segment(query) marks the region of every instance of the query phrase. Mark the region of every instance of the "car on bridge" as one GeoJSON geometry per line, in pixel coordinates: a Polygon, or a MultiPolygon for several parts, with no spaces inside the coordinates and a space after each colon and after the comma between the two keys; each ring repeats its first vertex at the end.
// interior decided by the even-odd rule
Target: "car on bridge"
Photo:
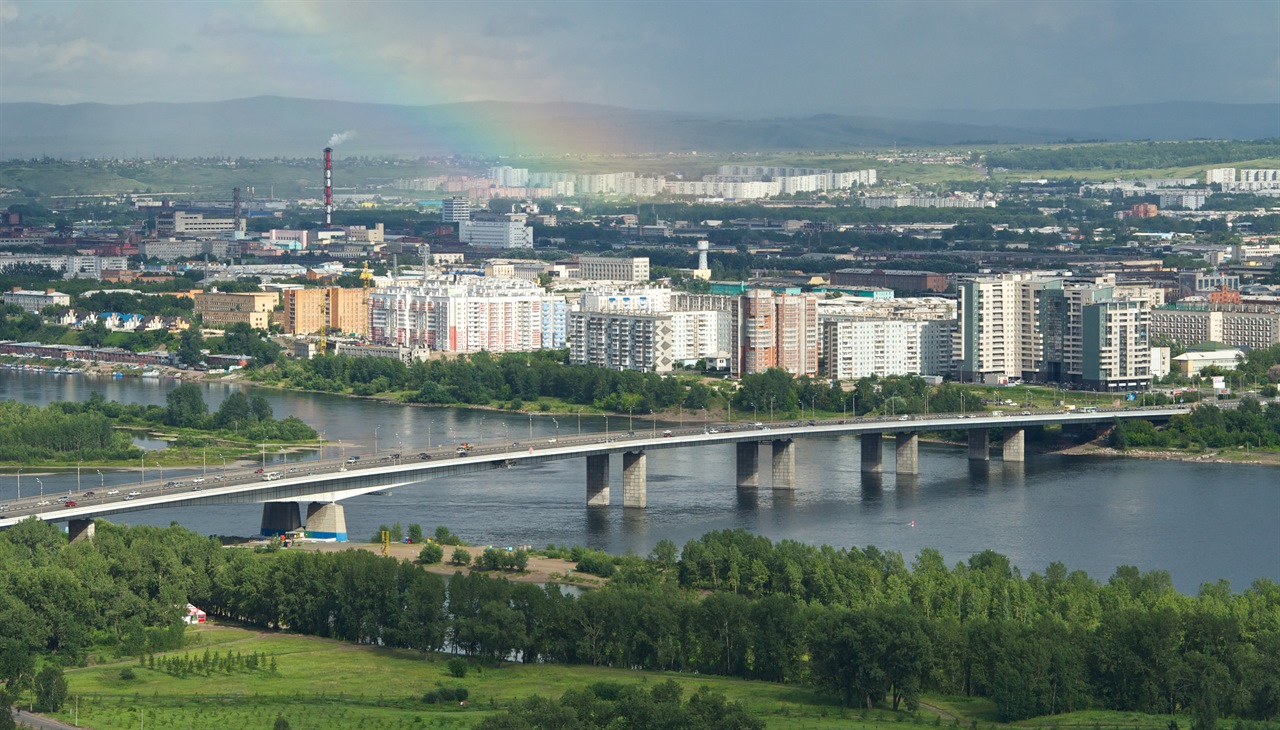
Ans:
{"type": "Polygon", "coordinates": [[[114,490],[109,490],[106,492],[107,496],[114,496],[119,494],[119,490],[117,489],[112,489],[114,490]]]}
{"type": "Polygon", "coordinates": [[[65,504],[66,507],[76,507],[78,504],[78,502],[74,500],[68,500],[65,504]]]}
{"type": "Polygon", "coordinates": [[[432,458],[432,455],[426,452],[420,452],[417,457],[422,460],[428,460],[432,458]]]}
{"type": "Polygon", "coordinates": [[[360,456],[352,456],[347,458],[346,463],[349,464],[354,464],[360,461],[360,456]]]}

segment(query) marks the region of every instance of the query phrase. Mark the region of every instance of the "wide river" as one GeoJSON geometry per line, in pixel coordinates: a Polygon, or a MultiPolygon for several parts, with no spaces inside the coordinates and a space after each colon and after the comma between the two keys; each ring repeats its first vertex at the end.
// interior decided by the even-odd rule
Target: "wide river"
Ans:
{"type": "MultiPolygon", "coordinates": [[[[1227,578],[1238,591],[1260,576],[1280,581],[1280,467],[1029,455],[1024,465],[970,464],[964,448],[922,443],[919,478],[899,481],[888,453],[882,477],[859,473],[859,441],[854,437],[799,439],[795,492],[740,491],[735,488],[733,446],[658,450],[648,456],[648,510],[621,508],[621,459],[614,459],[611,481],[615,507],[589,510],[585,507],[585,460],[572,460],[437,479],[343,502],[352,539],[367,539],[382,522],[420,523],[428,532],[441,523],[476,544],[582,544],[615,552],[647,553],[659,539],[683,543],[710,530],[739,527],[774,538],[845,547],[870,545],[903,553],[909,562],[922,547],[938,548],[950,564],[988,548],[1006,555],[1026,574],[1058,561],[1105,581],[1120,564],[1169,571],[1178,590],[1193,593],[1201,583],[1227,578]]],[[[428,444],[507,440],[604,430],[603,417],[529,417],[470,410],[412,407],[327,395],[254,389],[269,400],[277,417],[296,415],[349,452],[373,450],[376,431],[378,449],[413,454],[428,444]]],[[[162,404],[176,380],[110,379],[0,371],[0,397],[41,405],[54,401],[80,401],[96,390],[112,401],[162,404]]],[[[206,534],[253,535],[259,530],[261,507],[245,505],[161,509],[118,515],[111,519],[132,524],[180,524],[206,534]]],[[[63,492],[76,487],[75,469],[58,474],[23,474],[23,494],[63,492]]],[[[103,473],[85,468],[80,477],[83,488],[138,480],[137,472],[103,473]]],[[[206,384],[211,410],[240,385],[206,384]]],[[[15,496],[18,482],[11,470],[0,477],[0,503],[15,496]]],[[[315,450],[293,455],[267,454],[268,462],[315,458],[315,450]]],[[[612,416],[609,430],[628,430],[627,416],[612,416]]],[[[211,473],[222,467],[212,450],[207,461],[211,473]]],[[[768,458],[761,458],[762,483],[768,485],[768,458]]],[[[649,422],[636,418],[633,429],[649,429],[649,422]]]]}

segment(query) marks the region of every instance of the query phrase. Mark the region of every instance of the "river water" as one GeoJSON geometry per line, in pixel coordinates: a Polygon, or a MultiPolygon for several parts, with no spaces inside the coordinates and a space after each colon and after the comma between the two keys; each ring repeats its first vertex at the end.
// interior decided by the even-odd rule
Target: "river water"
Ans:
{"type": "MultiPolygon", "coordinates": [[[[892,472],[892,452],[886,453],[884,475],[861,475],[857,437],[830,437],[797,440],[796,491],[736,490],[733,445],[652,451],[648,456],[648,510],[621,508],[621,459],[614,459],[611,483],[615,507],[589,510],[585,507],[585,460],[572,460],[437,479],[343,502],[350,535],[363,540],[383,522],[420,523],[428,532],[441,523],[476,544],[582,544],[615,552],[647,553],[660,538],[679,545],[710,530],[739,527],[774,538],[837,546],[868,546],[902,552],[908,561],[923,547],[938,548],[950,564],[988,548],[1008,556],[1026,574],[1058,561],[1105,581],[1119,564],[1169,571],[1178,590],[1193,593],[1201,583],[1226,577],[1238,591],[1260,576],[1280,581],[1280,467],[1030,455],[1024,465],[971,464],[963,447],[921,443],[919,478],[899,480],[892,472]]],[[[603,417],[533,417],[469,410],[403,406],[330,395],[254,389],[269,400],[277,418],[293,414],[315,427],[337,448],[365,452],[377,448],[413,454],[428,444],[507,440],[604,430],[603,417]]],[[[176,380],[112,379],[0,371],[0,397],[41,405],[60,400],[83,400],[94,390],[115,401],[162,404],[176,380]]],[[[261,507],[245,505],[162,509],[119,515],[111,519],[132,524],[180,524],[206,534],[252,535],[258,531],[261,507]]],[[[86,469],[80,474],[81,487],[137,481],[137,472],[103,473],[86,469]]],[[[45,492],[56,493],[76,488],[75,470],[39,475],[45,492]]],[[[211,410],[240,385],[211,383],[204,386],[211,410]]],[[[17,481],[12,471],[0,476],[0,502],[15,496],[17,481]]],[[[267,454],[268,463],[316,458],[313,451],[293,455],[267,454]]],[[[36,474],[24,469],[23,494],[34,495],[36,474]]],[[[627,416],[611,416],[609,430],[628,430],[627,416]]],[[[221,460],[211,450],[208,462],[210,474],[221,468],[221,460]]],[[[629,428],[648,431],[650,423],[637,418],[629,428]]],[[[763,455],[761,480],[768,485],[768,458],[763,455]]]]}

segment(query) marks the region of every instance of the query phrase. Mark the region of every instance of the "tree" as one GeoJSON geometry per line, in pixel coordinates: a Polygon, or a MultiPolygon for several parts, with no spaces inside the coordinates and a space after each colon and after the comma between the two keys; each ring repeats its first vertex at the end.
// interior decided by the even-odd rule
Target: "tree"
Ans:
{"type": "Polygon", "coordinates": [[[462,566],[470,565],[472,557],[470,552],[462,548],[456,548],[453,552],[451,556],[450,562],[455,565],[462,566]]]}
{"type": "Polygon", "coordinates": [[[34,683],[35,695],[35,710],[42,712],[56,712],[61,710],[67,696],[67,685],[61,668],[53,665],[47,665],[37,673],[34,683]]]}
{"type": "Polygon", "coordinates": [[[421,525],[416,523],[411,523],[408,527],[407,535],[410,541],[416,544],[423,542],[423,533],[421,525]]]}
{"type": "Polygon", "coordinates": [[[202,364],[206,358],[202,351],[206,346],[203,336],[198,327],[190,327],[179,334],[179,344],[175,352],[179,360],[187,366],[194,366],[202,364]]]}
{"type": "Polygon", "coordinates": [[[273,726],[273,730],[291,730],[290,722],[282,715],[278,715],[273,726]]]}
{"type": "Polygon", "coordinates": [[[390,528],[390,542],[399,543],[403,541],[404,535],[403,529],[399,521],[395,521],[390,528]]]}
{"type": "Polygon", "coordinates": [[[79,337],[80,344],[90,347],[100,347],[111,333],[102,321],[94,317],[91,321],[82,328],[79,337]]]}
{"type": "Polygon", "coordinates": [[[167,408],[166,415],[166,420],[169,425],[180,427],[193,428],[199,427],[207,413],[207,406],[200,387],[194,383],[185,383],[170,391],[166,397],[167,408]]]}

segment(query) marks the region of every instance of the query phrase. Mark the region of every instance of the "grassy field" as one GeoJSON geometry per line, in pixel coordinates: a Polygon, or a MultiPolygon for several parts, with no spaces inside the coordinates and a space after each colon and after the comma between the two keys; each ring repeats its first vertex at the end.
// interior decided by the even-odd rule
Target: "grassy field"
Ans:
{"type": "MultiPolygon", "coordinates": [[[[500,667],[476,665],[464,680],[449,676],[442,660],[426,661],[414,652],[357,646],[310,637],[257,633],[249,630],[211,625],[188,630],[193,645],[179,654],[203,655],[204,651],[264,653],[275,657],[278,671],[218,673],[180,678],[138,666],[134,660],[70,670],[67,675],[72,701],[59,717],[73,721],[77,699],[80,725],[107,730],[137,728],[145,711],[147,727],[234,730],[268,727],[277,715],[284,715],[296,730],[347,728],[375,730],[409,727],[463,728],[519,698],[536,694],[557,697],[568,689],[600,681],[649,684],[673,677],[683,685],[687,697],[704,685],[746,705],[754,713],[766,719],[769,727],[787,729],[860,727],[872,730],[900,724],[891,713],[861,713],[846,711],[803,687],[671,673],[640,672],[577,666],[504,664],[500,667]],[[427,705],[419,701],[424,692],[440,686],[468,688],[469,705],[427,705]],[[137,676],[131,680],[120,679],[126,666],[137,676]]],[[[933,724],[935,715],[924,714],[910,720],[933,724]]]]}
{"type": "MultiPolygon", "coordinates": [[[[206,651],[266,654],[278,664],[274,673],[270,669],[180,677],[139,666],[136,660],[113,661],[99,656],[100,664],[67,671],[70,702],[58,718],[101,730],[127,730],[141,726],[190,730],[255,730],[271,726],[277,716],[284,716],[295,730],[434,728],[466,728],[518,699],[537,694],[549,697],[596,682],[649,685],[672,678],[681,683],[686,697],[704,686],[742,703],[773,730],[823,730],[829,728],[884,730],[911,726],[996,728],[994,705],[987,699],[927,696],[919,713],[848,710],[804,687],[675,673],[643,672],[579,666],[505,664],[500,667],[473,665],[465,679],[449,676],[443,658],[426,659],[412,651],[379,649],[310,637],[268,633],[212,624],[188,629],[189,648],[168,654],[200,656],[206,651]],[[422,694],[437,687],[466,687],[470,696],[467,705],[421,703],[422,694]],[[126,667],[134,673],[135,679],[120,678],[126,667]]],[[[1088,711],[1024,721],[1007,727],[1036,728],[1087,728],[1091,730],[1166,730],[1169,717],[1113,712],[1088,711]]]]}

